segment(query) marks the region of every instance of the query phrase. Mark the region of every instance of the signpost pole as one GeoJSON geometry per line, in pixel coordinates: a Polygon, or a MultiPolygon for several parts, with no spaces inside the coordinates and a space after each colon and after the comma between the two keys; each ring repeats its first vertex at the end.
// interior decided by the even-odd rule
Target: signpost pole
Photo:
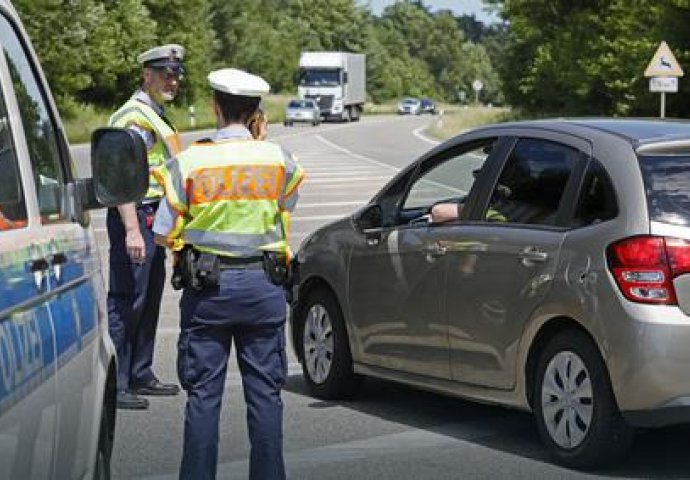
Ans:
{"type": "Polygon", "coordinates": [[[661,92],[660,95],[661,95],[660,108],[660,118],[663,119],[665,118],[665,92],[661,92]]]}

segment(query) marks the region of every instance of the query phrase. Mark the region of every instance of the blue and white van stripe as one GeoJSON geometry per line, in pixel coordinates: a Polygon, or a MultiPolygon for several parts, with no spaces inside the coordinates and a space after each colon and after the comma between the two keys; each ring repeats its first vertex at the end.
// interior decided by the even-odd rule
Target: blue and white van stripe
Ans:
{"type": "Polygon", "coordinates": [[[0,415],[55,374],[58,367],[67,363],[81,350],[97,338],[98,307],[96,303],[93,279],[95,262],[90,251],[85,248],[86,241],[69,242],[58,245],[54,240],[43,244],[0,253],[0,415]],[[30,262],[36,258],[49,258],[53,251],[59,251],[68,257],[60,267],[58,272],[49,267],[37,288],[36,278],[30,270],[30,262]]]}

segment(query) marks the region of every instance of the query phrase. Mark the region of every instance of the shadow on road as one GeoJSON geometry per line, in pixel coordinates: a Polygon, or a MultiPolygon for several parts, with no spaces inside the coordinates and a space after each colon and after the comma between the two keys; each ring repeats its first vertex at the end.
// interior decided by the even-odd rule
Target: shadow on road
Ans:
{"type": "MultiPolygon", "coordinates": [[[[431,430],[495,450],[546,463],[553,463],[544,450],[531,414],[499,407],[479,404],[418,390],[383,380],[368,378],[364,383],[359,393],[352,401],[328,402],[316,399],[308,406],[313,409],[326,410],[333,407],[345,407],[361,413],[418,429],[431,430]],[[477,425],[485,421],[488,429],[484,434],[469,439],[459,433],[459,429],[442,429],[444,425],[470,423],[477,425]]],[[[690,479],[690,457],[687,453],[690,434],[690,425],[658,429],[639,431],[630,452],[616,466],[588,473],[603,477],[621,478],[690,479]]],[[[284,389],[294,394],[310,397],[302,375],[291,375],[284,389]]]]}

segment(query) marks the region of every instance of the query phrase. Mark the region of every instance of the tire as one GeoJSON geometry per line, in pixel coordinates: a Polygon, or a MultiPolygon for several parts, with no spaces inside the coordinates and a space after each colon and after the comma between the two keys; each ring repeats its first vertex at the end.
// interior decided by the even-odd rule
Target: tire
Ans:
{"type": "Polygon", "coordinates": [[[597,348],[586,334],[578,330],[571,329],[559,333],[549,341],[538,360],[533,392],[534,408],[539,433],[549,452],[558,462],[569,467],[583,469],[602,467],[619,459],[630,447],[634,432],[624,421],[618,409],[611,387],[607,369],[597,348]]]}
{"type": "Polygon", "coordinates": [[[358,106],[354,106],[353,108],[352,106],[352,112],[351,121],[356,122],[358,122],[360,120],[361,116],[361,110],[358,106]]]}
{"type": "Polygon", "coordinates": [[[102,414],[99,433],[99,440],[95,465],[94,472],[94,480],[111,480],[111,459],[113,443],[113,429],[110,423],[106,406],[105,404],[102,410],[102,414]]]}
{"type": "Polygon", "coordinates": [[[302,370],[309,390],[315,397],[326,400],[348,399],[355,395],[363,377],[354,373],[348,338],[341,310],[336,299],[327,289],[319,288],[309,293],[303,306],[299,311],[297,326],[297,332],[302,354],[302,370]]]}
{"type": "Polygon", "coordinates": [[[342,114],[342,121],[347,123],[351,121],[351,115],[350,110],[349,108],[345,108],[342,114]]]}
{"type": "Polygon", "coordinates": [[[285,121],[284,123],[284,127],[285,126],[287,127],[292,126],[292,122],[288,121],[285,121]]]}

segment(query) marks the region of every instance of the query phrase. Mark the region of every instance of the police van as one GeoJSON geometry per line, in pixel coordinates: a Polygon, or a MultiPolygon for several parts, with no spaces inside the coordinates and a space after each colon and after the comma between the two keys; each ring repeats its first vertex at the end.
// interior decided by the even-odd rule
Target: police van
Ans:
{"type": "Polygon", "coordinates": [[[108,335],[104,285],[94,235],[89,225],[89,210],[140,199],[148,184],[145,146],[134,132],[110,128],[97,130],[92,137],[91,164],[92,178],[76,178],[64,132],[46,81],[19,18],[9,2],[0,0],[0,479],[58,479],[109,478],[109,465],[115,418],[115,350],[108,335]]]}

